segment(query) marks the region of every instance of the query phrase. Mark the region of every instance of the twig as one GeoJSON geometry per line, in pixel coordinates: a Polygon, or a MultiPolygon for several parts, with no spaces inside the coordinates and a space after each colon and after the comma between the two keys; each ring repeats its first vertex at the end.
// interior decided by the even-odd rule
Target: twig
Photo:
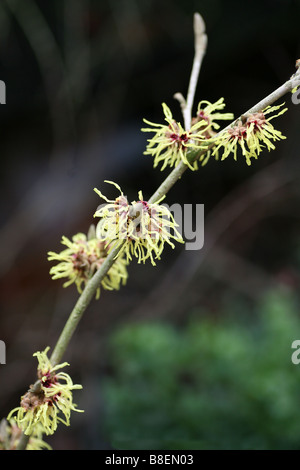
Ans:
{"type": "Polygon", "coordinates": [[[199,13],[194,13],[194,38],[195,52],[191,75],[189,84],[187,97],[186,102],[181,93],[176,93],[174,96],[180,103],[184,119],[185,128],[186,130],[190,129],[191,125],[192,115],[192,111],[197,84],[201,66],[206,51],[207,43],[207,36],[205,33],[205,25],[204,21],[202,17],[199,13]]]}
{"type": "Polygon", "coordinates": [[[199,13],[195,13],[194,18],[194,24],[195,46],[195,53],[193,65],[190,80],[187,97],[187,101],[184,113],[185,126],[188,130],[191,126],[192,110],[197,83],[203,58],[205,54],[207,45],[207,36],[205,33],[205,24],[203,19],[199,13]]]}
{"type": "Polygon", "coordinates": [[[50,363],[54,366],[61,362],[61,360],[75,331],[77,326],[85,311],[94,296],[96,291],[102,280],[113,264],[120,250],[122,245],[120,245],[111,251],[99,269],[89,281],[79,298],[70,315],[56,344],[50,358],[50,363]]]}

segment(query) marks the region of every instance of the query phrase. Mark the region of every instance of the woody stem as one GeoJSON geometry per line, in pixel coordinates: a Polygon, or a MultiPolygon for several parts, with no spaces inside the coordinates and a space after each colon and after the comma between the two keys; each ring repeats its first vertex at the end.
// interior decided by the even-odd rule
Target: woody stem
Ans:
{"type": "Polygon", "coordinates": [[[101,266],[96,272],[93,277],[89,280],[77,301],[63,329],[51,355],[50,360],[51,364],[54,366],[61,362],[61,360],[75,331],[77,326],[90,302],[94,296],[96,291],[99,287],[103,279],[115,261],[115,259],[119,252],[122,245],[119,245],[110,252],[101,266]]]}
{"type": "MultiPolygon", "coordinates": [[[[101,282],[113,264],[120,250],[125,242],[125,240],[111,251],[102,265],[99,269],[89,281],[83,291],[73,309],[62,331],[51,355],[50,361],[53,366],[57,365],[61,360],[84,313],[95,294],[95,293],[101,282]]],[[[246,117],[250,114],[261,111],[272,104],[294,88],[300,85],[300,70],[294,76],[242,115],[246,117]]],[[[156,202],[166,195],[176,182],[181,178],[183,174],[189,167],[181,161],[163,182],[148,201],[151,205],[156,202]]],[[[18,445],[17,450],[25,450],[28,443],[29,437],[23,433],[18,445]]],[[[213,144],[204,151],[190,152],[190,160],[193,161],[215,144],[213,144]]],[[[195,86],[193,85],[190,96],[194,97],[195,86]]],[[[218,133],[223,132],[236,122],[235,121],[218,133]]]]}

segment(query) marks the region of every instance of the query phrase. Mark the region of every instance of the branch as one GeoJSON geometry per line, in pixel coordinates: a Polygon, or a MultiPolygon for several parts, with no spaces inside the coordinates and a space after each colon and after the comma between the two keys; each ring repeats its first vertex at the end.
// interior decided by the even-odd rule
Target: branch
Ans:
{"type": "MultiPolygon", "coordinates": [[[[57,365],[61,360],[72,338],[77,326],[101,282],[113,264],[119,252],[123,245],[122,244],[112,250],[101,267],[94,275],[87,284],[74,307],[56,344],[50,359],[53,366],[57,365]]],[[[195,57],[191,77],[187,101],[185,109],[185,121],[190,117],[196,86],[200,69],[206,46],[207,38],[204,32],[204,23],[200,15],[196,13],[194,18],[195,40],[195,57]]],[[[287,82],[286,82],[250,109],[240,117],[260,111],[272,104],[294,88],[300,85],[300,68],[287,82]]],[[[173,171],[167,177],[147,202],[154,203],[166,195],[173,186],[181,177],[189,167],[181,161],[173,171]]],[[[18,450],[25,450],[28,442],[29,437],[23,434],[18,445],[18,450]]],[[[194,160],[213,146],[213,144],[204,151],[190,153],[190,158],[194,160]]],[[[236,123],[237,119],[219,133],[223,132],[228,128],[236,123]]],[[[184,105],[184,99],[180,101],[184,105]]]]}
{"type": "MultiPolygon", "coordinates": [[[[65,351],[80,320],[84,312],[95,294],[96,290],[99,286],[101,281],[105,276],[110,268],[113,264],[121,248],[119,247],[112,250],[101,267],[90,280],[79,298],[69,318],[53,351],[50,361],[54,365],[60,362],[65,351]]],[[[257,112],[272,104],[287,93],[291,91],[294,87],[300,85],[300,73],[293,77],[238,118],[239,120],[243,116],[257,112]]],[[[168,193],[173,186],[181,177],[188,168],[182,161],[177,166],[168,176],[151,197],[148,202],[151,204],[159,200],[168,193]]],[[[195,160],[201,153],[193,156],[195,160]]],[[[226,129],[234,124],[235,121],[225,128],[226,129]]],[[[225,130],[224,128],[219,134],[225,130]]]]}

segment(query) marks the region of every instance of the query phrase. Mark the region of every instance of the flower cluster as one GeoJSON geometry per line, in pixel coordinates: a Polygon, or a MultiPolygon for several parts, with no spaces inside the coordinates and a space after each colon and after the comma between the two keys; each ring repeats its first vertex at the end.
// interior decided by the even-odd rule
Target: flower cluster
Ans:
{"type": "MultiPolygon", "coordinates": [[[[67,248],[60,253],[48,252],[48,261],[59,261],[59,263],[51,268],[50,273],[53,279],[68,278],[63,286],[66,287],[74,282],[80,294],[82,292],[82,288],[101,266],[107,256],[109,248],[105,243],[93,237],[89,239],[85,234],[79,233],[70,240],[63,235],[62,242],[67,248]]],[[[122,256],[118,258],[101,282],[101,286],[107,290],[119,289],[121,284],[125,284],[128,276],[126,262],[122,256]]],[[[96,298],[99,298],[100,292],[100,285],[96,293],[96,298]]]]}
{"type": "Polygon", "coordinates": [[[153,138],[148,140],[148,144],[144,154],[154,156],[154,168],[162,163],[161,171],[168,166],[172,167],[177,165],[181,160],[193,170],[199,169],[197,159],[191,162],[187,154],[196,151],[201,153],[200,159],[202,165],[206,163],[211,153],[207,148],[211,142],[211,138],[215,135],[215,130],[220,129],[216,121],[221,120],[233,119],[232,113],[225,113],[215,112],[222,110],[225,106],[223,97],[215,103],[211,103],[207,101],[202,101],[199,103],[196,117],[192,120],[192,124],[190,130],[185,130],[180,123],[175,121],[169,108],[164,102],[162,106],[167,124],[156,124],[144,119],[144,122],[153,127],[141,129],[144,132],[154,132],[153,138]]]}
{"type": "Polygon", "coordinates": [[[67,362],[53,366],[48,358],[47,354],[49,346],[42,352],[37,352],[33,355],[38,358],[38,367],[37,372],[38,380],[36,384],[32,385],[26,394],[22,396],[20,406],[12,410],[9,414],[7,419],[9,420],[13,417],[17,425],[26,435],[30,435],[38,430],[44,432],[48,435],[54,433],[57,428],[58,422],[61,422],[68,426],[70,425],[70,419],[71,411],[83,412],[82,410],[78,410],[73,402],[72,390],[77,389],[81,389],[82,385],[74,385],[70,376],[63,372],[57,372],[57,370],[69,365],[67,362]],[[59,415],[64,414],[64,419],[59,415]]]}
{"type": "Polygon", "coordinates": [[[234,126],[218,134],[215,139],[215,148],[213,151],[212,156],[217,155],[221,148],[223,148],[222,161],[232,153],[236,161],[237,157],[238,148],[242,149],[242,154],[245,156],[247,165],[251,165],[251,157],[256,159],[262,150],[266,147],[269,151],[275,149],[274,141],[286,138],[280,131],[276,130],[270,122],[273,118],[277,117],[285,112],[288,108],[285,108],[273,116],[265,117],[270,113],[276,111],[284,105],[284,103],[278,106],[269,106],[262,111],[251,114],[248,117],[240,119],[234,126]]]}
{"type": "Polygon", "coordinates": [[[155,132],[153,138],[148,140],[147,148],[144,154],[148,154],[154,157],[154,168],[162,163],[161,171],[168,166],[172,167],[177,165],[181,161],[188,165],[192,170],[197,169],[196,163],[190,163],[187,157],[188,150],[197,150],[203,148],[203,144],[206,140],[204,135],[209,126],[204,119],[192,125],[189,130],[185,130],[180,123],[174,120],[171,111],[167,105],[163,103],[163,110],[167,124],[156,124],[144,119],[144,122],[153,127],[149,128],[142,128],[142,132],[155,132]]]}
{"type": "MultiPolygon", "coordinates": [[[[14,419],[12,418],[8,421],[4,419],[0,422],[0,450],[16,450],[19,443],[22,435],[22,431],[17,425],[14,419]]],[[[35,426],[34,430],[29,439],[27,446],[27,450],[51,450],[51,446],[43,441],[42,437],[45,432],[43,427],[40,423],[35,426]]]]}
{"type": "Polygon", "coordinates": [[[160,204],[161,200],[156,203],[151,204],[143,199],[143,195],[141,191],[138,194],[139,200],[129,204],[120,187],[116,184],[110,181],[105,181],[114,185],[120,192],[120,196],[113,200],[109,200],[97,189],[95,189],[96,193],[107,202],[98,209],[94,215],[101,219],[97,226],[97,238],[102,241],[109,250],[115,247],[120,247],[119,258],[120,254],[124,254],[127,262],[131,261],[132,257],[136,257],[140,263],[150,259],[152,264],[155,265],[155,259],[160,259],[165,243],[169,244],[173,248],[175,247],[171,240],[172,239],[183,244],[183,240],[177,229],[178,226],[168,208],[160,204]]]}

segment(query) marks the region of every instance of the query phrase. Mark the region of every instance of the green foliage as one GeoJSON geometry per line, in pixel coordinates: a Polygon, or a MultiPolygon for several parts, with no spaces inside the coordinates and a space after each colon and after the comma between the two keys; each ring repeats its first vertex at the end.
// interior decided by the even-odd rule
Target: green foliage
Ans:
{"type": "Polygon", "coordinates": [[[106,415],[106,431],[113,447],[121,449],[154,449],[158,450],[191,449],[300,449],[300,367],[291,362],[291,344],[296,339],[300,339],[300,320],[295,299],[285,293],[274,292],[267,295],[256,307],[256,312],[252,312],[252,321],[245,323],[245,311],[242,316],[220,315],[217,321],[205,316],[190,321],[186,328],[180,330],[167,324],[137,324],[124,327],[113,335],[111,342],[111,355],[114,371],[112,377],[106,379],[104,384],[106,415]]]}

